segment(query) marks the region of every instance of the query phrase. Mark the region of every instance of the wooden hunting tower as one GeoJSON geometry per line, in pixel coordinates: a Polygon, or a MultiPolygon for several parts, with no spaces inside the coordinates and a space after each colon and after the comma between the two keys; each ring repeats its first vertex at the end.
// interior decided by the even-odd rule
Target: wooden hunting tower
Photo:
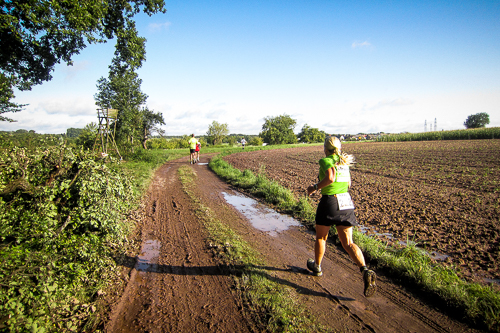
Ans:
{"type": "Polygon", "coordinates": [[[122,158],[117,147],[115,139],[116,126],[116,122],[118,114],[118,110],[116,109],[100,108],[102,109],[97,109],[99,123],[98,126],[98,133],[95,140],[93,150],[99,150],[104,158],[108,155],[108,149],[111,150],[116,151],[118,155],[122,158]]]}

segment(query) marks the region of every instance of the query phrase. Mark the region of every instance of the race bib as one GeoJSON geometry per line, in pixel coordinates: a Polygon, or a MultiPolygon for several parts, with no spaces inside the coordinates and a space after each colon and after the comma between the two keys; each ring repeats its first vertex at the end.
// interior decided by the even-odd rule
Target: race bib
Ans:
{"type": "Polygon", "coordinates": [[[336,194],[337,199],[338,203],[339,210],[343,210],[354,209],[354,205],[350,195],[347,191],[346,193],[336,194]]]}
{"type": "Polygon", "coordinates": [[[337,166],[336,169],[336,182],[349,182],[350,178],[349,167],[347,166],[337,166]]]}

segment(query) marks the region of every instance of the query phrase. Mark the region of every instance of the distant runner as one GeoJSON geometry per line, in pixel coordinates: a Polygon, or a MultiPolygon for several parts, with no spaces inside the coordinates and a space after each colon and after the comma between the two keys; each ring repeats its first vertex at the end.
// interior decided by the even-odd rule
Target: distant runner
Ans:
{"type": "Polygon", "coordinates": [[[189,142],[190,150],[190,164],[192,164],[196,163],[196,147],[199,142],[195,137],[194,133],[193,135],[192,133],[192,138],[187,142],[189,142]]]}
{"type": "Polygon", "coordinates": [[[196,148],[195,150],[196,154],[195,158],[196,156],[195,162],[199,162],[199,157],[201,146],[201,144],[198,140],[198,143],[196,144],[196,148]]]}
{"type": "Polygon", "coordinates": [[[364,285],[364,295],[368,297],[372,296],[376,291],[376,274],[373,270],[369,270],[365,264],[363,253],[353,241],[352,234],[353,226],[359,225],[354,214],[354,205],[348,191],[351,185],[349,166],[354,163],[354,156],[345,153],[341,153],[341,141],[336,137],[330,136],[325,139],[324,148],[325,157],[319,160],[319,182],[307,188],[307,194],[310,195],[316,191],[321,190],[322,196],[318,205],[315,219],[316,225],[315,260],[308,258],[307,267],[315,276],[322,276],[321,264],[326,248],[326,242],[331,225],[335,225],[340,240],[343,247],[359,268],[363,275],[364,285]]]}
{"type": "Polygon", "coordinates": [[[246,141],[243,137],[242,141],[241,139],[242,149],[246,148],[245,147],[246,141]]]}

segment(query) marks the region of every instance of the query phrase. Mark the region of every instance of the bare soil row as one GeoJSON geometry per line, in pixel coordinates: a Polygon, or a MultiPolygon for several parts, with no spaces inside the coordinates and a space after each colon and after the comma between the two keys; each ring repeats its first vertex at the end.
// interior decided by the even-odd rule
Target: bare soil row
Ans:
{"type": "MultiPolygon", "coordinates": [[[[343,151],[354,155],[357,163],[352,169],[352,183],[351,193],[356,205],[357,219],[367,228],[366,232],[390,244],[400,244],[410,241],[415,242],[447,265],[457,266],[463,277],[469,280],[485,283],[496,281],[500,278],[500,221],[500,140],[442,141],[383,143],[355,143],[343,145],[343,151]]],[[[226,156],[225,160],[240,170],[249,169],[256,173],[262,172],[299,196],[304,196],[308,185],[317,182],[318,170],[318,160],[324,156],[322,145],[293,148],[239,153],[226,156]]],[[[312,201],[319,202],[319,196],[313,196],[312,201]]]]}

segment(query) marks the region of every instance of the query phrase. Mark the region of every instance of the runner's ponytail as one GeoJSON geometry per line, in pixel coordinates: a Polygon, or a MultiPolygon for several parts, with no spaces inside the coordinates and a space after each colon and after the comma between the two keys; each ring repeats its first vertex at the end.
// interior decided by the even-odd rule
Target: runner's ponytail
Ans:
{"type": "Polygon", "coordinates": [[[340,157],[340,161],[336,164],[341,165],[350,166],[354,164],[355,162],[354,156],[349,154],[343,153],[341,151],[341,143],[339,139],[337,137],[333,136],[330,136],[326,137],[324,146],[328,153],[333,155],[334,154],[338,155],[340,157]]]}

